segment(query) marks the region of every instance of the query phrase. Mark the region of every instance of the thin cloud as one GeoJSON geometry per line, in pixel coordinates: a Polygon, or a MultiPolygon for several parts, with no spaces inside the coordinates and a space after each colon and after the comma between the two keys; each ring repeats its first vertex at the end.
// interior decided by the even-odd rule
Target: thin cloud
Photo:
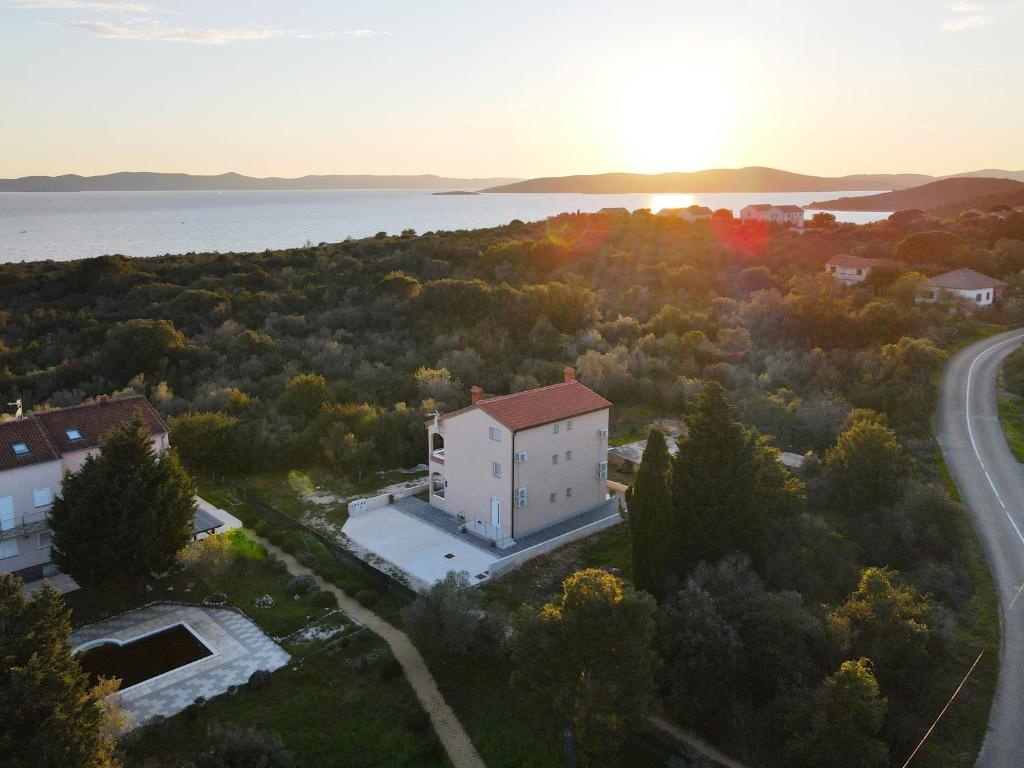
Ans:
{"type": "Polygon", "coordinates": [[[30,10],[84,10],[110,12],[152,13],[159,11],[155,7],[146,4],[127,2],[122,2],[115,0],[11,0],[4,5],[15,8],[30,10]]]}
{"type": "Polygon", "coordinates": [[[942,27],[945,31],[952,32],[956,32],[988,26],[992,21],[991,16],[980,14],[973,14],[975,15],[964,16],[944,21],[942,27]]]}
{"type": "Polygon", "coordinates": [[[985,10],[986,6],[976,3],[966,1],[962,1],[952,3],[947,6],[948,10],[954,13],[977,13],[985,10]]]}
{"type": "Polygon", "coordinates": [[[100,38],[185,43],[208,45],[225,45],[237,42],[289,39],[317,39],[370,36],[378,33],[372,30],[354,30],[317,32],[266,27],[220,28],[195,28],[170,26],[157,22],[120,25],[107,22],[84,20],[67,21],[67,26],[80,29],[100,38]]]}

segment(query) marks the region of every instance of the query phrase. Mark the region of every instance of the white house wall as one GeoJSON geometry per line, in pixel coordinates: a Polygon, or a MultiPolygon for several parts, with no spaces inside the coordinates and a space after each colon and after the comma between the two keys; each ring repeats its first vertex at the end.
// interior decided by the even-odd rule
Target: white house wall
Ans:
{"type": "Polygon", "coordinates": [[[510,515],[512,498],[512,472],[513,460],[511,431],[480,409],[472,409],[441,422],[440,433],[444,439],[444,459],[443,470],[436,464],[430,464],[431,472],[442,471],[446,482],[443,509],[450,514],[463,516],[472,531],[481,523],[488,526],[491,522],[491,499],[499,499],[502,532],[506,535],[511,535],[510,515]],[[499,479],[493,476],[493,462],[501,464],[502,475],[499,479]],[[500,441],[489,439],[490,427],[499,429],[500,441]]]}
{"type": "Polygon", "coordinates": [[[598,463],[607,461],[607,437],[598,437],[599,430],[608,428],[608,409],[573,417],[571,430],[567,428],[568,420],[558,421],[559,429],[557,435],[551,423],[516,433],[515,451],[527,451],[527,461],[515,465],[515,488],[527,488],[527,503],[525,507],[516,507],[514,536],[518,537],[593,507],[605,501],[607,490],[606,480],[597,476],[598,463]],[[572,497],[566,498],[566,488],[572,488],[572,497]],[[572,460],[566,460],[566,451],[572,451],[572,460]],[[552,455],[558,455],[558,464],[553,464],[552,455]],[[555,501],[551,502],[551,494],[555,494],[555,501]]]}
{"type": "MultiPolygon", "coordinates": [[[[46,512],[50,507],[36,508],[34,504],[34,490],[50,488],[51,499],[60,494],[62,477],[61,461],[56,460],[28,465],[15,469],[0,472],[0,499],[12,498],[14,511],[15,525],[20,525],[23,516],[46,512]]],[[[11,572],[49,561],[49,548],[38,549],[38,533],[31,533],[26,536],[4,537],[5,540],[18,541],[18,556],[0,559],[0,572],[11,572]]]]}

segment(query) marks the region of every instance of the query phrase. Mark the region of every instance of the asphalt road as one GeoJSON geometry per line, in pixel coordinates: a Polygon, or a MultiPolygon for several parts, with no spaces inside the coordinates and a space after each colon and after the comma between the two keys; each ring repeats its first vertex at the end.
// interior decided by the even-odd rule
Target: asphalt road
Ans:
{"type": "Polygon", "coordinates": [[[1014,602],[1024,580],[1024,472],[1009,450],[997,414],[995,383],[1002,360],[1024,340],[1024,328],[986,338],[960,351],[949,361],[942,384],[936,428],[943,454],[984,547],[999,597],[1001,629],[1000,667],[997,690],[989,720],[989,728],[976,766],[998,768],[1024,766],[1024,596],[1014,602]]]}

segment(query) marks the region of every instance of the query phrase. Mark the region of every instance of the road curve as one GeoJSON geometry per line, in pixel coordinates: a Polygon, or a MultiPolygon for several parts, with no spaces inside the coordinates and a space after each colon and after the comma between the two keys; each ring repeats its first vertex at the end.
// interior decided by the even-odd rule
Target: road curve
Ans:
{"type": "Polygon", "coordinates": [[[1024,767],[1024,599],[1012,605],[1024,579],[1024,473],[1007,445],[998,416],[995,384],[1001,361],[1024,340],[1024,328],[988,337],[958,352],[948,363],[942,384],[936,426],[936,432],[943,454],[983,545],[999,598],[1001,635],[999,677],[986,736],[976,765],[983,768],[1024,767]]]}

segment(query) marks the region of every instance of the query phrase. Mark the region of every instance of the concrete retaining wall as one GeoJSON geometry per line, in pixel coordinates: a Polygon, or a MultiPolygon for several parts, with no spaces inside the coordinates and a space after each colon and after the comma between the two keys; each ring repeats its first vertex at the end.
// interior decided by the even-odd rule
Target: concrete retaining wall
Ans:
{"type": "Polygon", "coordinates": [[[358,517],[372,511],[388,505],[397,499],[411,496],[429,489],[429,480],[421,484],[405,488],[393,494],[380,494],[375,496],[352,500],[348,504],[348,516],[353,517],[358,517]]]}
{"type": "Polygon", "coordinates": [[[591,535],[599,531],[610,527],[624,521],[619,514],[615,513],[606,517],[568,532],[564,534],[498,560],[491,564],[489,571],[492,578],[500,576],[517,568],[527,561],[533,558],[551,551],[561,546],[591,535]]]}

